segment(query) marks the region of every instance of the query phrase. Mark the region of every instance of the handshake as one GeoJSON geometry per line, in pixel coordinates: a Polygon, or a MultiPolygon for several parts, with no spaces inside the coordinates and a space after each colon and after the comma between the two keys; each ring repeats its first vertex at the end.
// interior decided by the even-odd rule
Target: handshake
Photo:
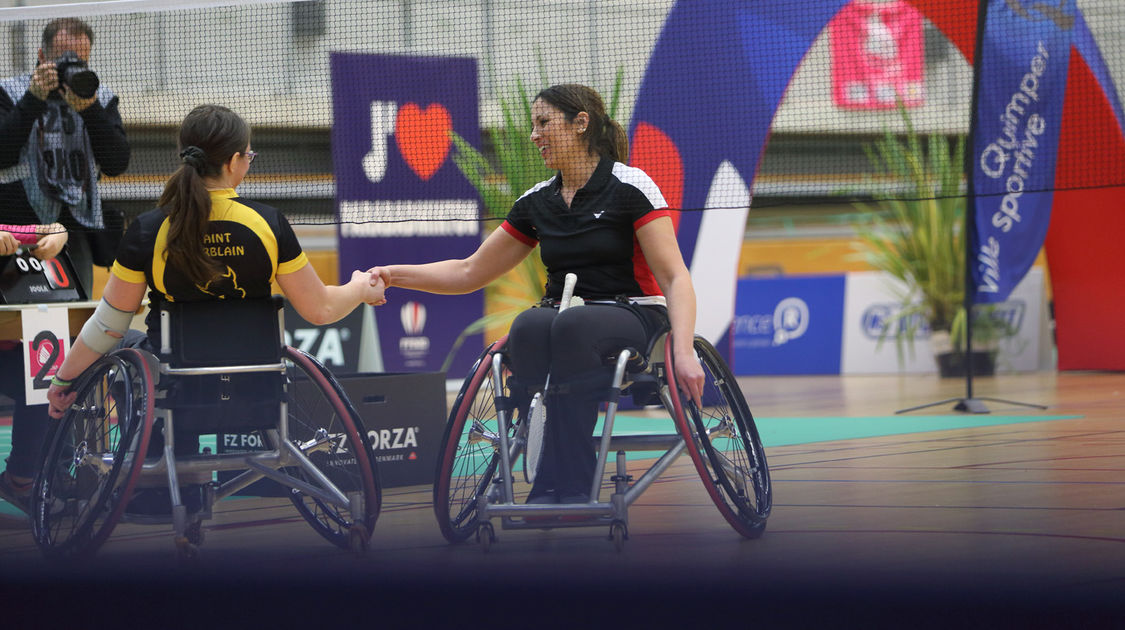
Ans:
{"type": "Polygon", "coordinates": [[[362,302],[372,306],[380,306],[386,303],[384,295],[386,285],[382,278],[370,270],[366,271],[354,270],[352,273],[351,279],[347,286],[351,287],[360,294],[362,302]]]}
{"type": "Polygon", "coordinates": [[[387,301],[384,294],[385,290],[391,286],[391,279],[389,271],[386,267],[380,267],[376,266],[369,269],[365,272],[354,271],[353,274],[363,273],[368,276],[369,285],[373,291],[378,291],[378,300],[375,302],[367,302],[376,306],[384,305],[387,301]]]}

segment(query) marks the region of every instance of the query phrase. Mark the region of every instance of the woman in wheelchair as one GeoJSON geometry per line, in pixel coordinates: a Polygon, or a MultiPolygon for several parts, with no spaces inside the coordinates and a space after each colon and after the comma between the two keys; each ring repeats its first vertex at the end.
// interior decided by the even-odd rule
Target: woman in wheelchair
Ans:
{"type": "Polygon", "coordinates": [[[611,375],[604,362],[623,348],[645,349],[653,336],[671,326],[676,381],[686,397],[700,403],[704,375],[693,348],[696,300],[691,278],[679,251],[669,209],[659,189],[643,171],[627,166],[628,141],[622,126],[607,116],[602,97],[590,87],[568,84],[543,89],[533,101],[531,137],[548,168],[558,171],[554,177],[531,188],[516,201],[506,219],[470,257],[416,265],[393,265],[371,269],[389,287],[395,286],[441,294],[458,294],[478,290],[516,266],[538,246],[549,276],[543,303],[520,314],[513,323],[508,338],[513,376],[522,386],[513,387],[513,396],[525,414],[532,395],[550,381],[543,399],[548,410],[541,462],[527,501],[531,503],[587,503],[596,465],[590,439],[611,375]],[[557,312],[566,274],[577,274],[576,295],[585,300],[584,306],[557,312]]]}
{"type": "MultiPolygon", "coordinates": [[[[269,298],[274,278],[298,313],[313,324],[333,323],[361,304],[383,304],[383,282],[367,272],[355,271],[346,284],[326,287],[310,264],[285,216],[273,207],[240,197],[236,191],[257,154],[251,148],[251,130],[242,118],[226,107],[205,104],[192,110],[183,121],[179,134],[181,166],[168,180],[157,207],[138,216],[127,228],[100,302],[52,380],[48,393],[50,416],[61,419],[76,397],[71,385],[101,356],[122,344],[135,312],[140,309],[146,289],[149,293],[150,313],[146,319],[147,337],[134,344],[151,352],[161,347],[161,305],[167,302],[229,302],[269,298]]],[[[198,449],[198,436],[187,436],[181,442],[177,425],[176,451],[198,449]]]]}

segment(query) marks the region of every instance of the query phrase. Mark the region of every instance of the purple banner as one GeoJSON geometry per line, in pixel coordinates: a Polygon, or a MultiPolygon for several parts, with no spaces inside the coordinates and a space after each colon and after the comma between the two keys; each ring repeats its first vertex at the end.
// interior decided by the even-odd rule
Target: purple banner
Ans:
{"type": "MultiPolygon", "coordinates": [[[[333,96],[332,150],[336,175],[340,278],[345,281],[354,269],[366,269],[376,265],[420,263],[467,256],[480,245],[480,205],[477,193],[453,163],[450,132],[455,132],[475,146],[480,144],[476,61],[468,58],[418,57],[334,52],[330,58],[333,96]]],[[[438,296],[401,289],[390,289],[387,305],[374,309],[385,371],[438,371],[460,331],[483,314],[483,292],[460,296],[438,296]]],[[[482,346],[480,334],[467,340],[451,366],[451,374],[466,373],[482,346]]]]}
{"type": "Polygon", "coordinates": [[[974,303],[1003,302],[1034,262],[1045,239],[1051,212],[1059,134],[1062,120],[1072,36],[1077,13],[1075,0],[1047,3],[1028,0],[989,0],[978,67],[980,85],[973,137],[973,181],[975,206],[970,214],[975,225],[970,246],[975,255],[971,269],[974,303]]]}

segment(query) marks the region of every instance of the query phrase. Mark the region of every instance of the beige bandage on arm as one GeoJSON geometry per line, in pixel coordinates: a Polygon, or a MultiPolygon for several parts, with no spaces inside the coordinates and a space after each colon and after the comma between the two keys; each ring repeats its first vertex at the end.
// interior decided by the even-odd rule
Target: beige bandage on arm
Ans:
{"type": "Polygon", "coordinates": [[[104,354],[110,350],[125,334],[131,324],[134,313],[130,311],[122,311],[112,306],[103,298],[99,303],[93,314],[85,323],[78,337],[86,346],[95,351],[104,354]],[[112,333],[117,333],[115,337],[112,333]]]}

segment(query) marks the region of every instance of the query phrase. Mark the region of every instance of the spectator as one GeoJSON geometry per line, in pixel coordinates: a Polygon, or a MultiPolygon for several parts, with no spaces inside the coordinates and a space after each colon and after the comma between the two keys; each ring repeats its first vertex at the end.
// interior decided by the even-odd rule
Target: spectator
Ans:
{"type": "Polygon", "coordinates": [[[49,23],[44,29],[36,67],[31,75],[0,79],[0,223],[25,225],[61,223],[71,233],[67,243],[67,251],[84,290],[89,293],[92,287],[92,263],[88,232],[105,227],[97,183],[100,174],[115,176],[125,172],[130,158],[130,149],[118,109],[118,96],[87,74],[81,86],[72,86],[60,75],[55,61],[70,54],[82,65],[89,62],[94,36],[88,24],[74,18],[60,18],[49,23]],[[75,92],[95,87],[86,97],[75,92]]]}
{"type": "MultiPolygon", "coordinates": [[[[0,78],[0,224],[0,255],[14,254],[15,242],[22,236],[38,245],[33,254],[44,261],[57,255],[64,244],[83,290],[89,292],[92,285],[92,259],[88,233],[105,225],[96,181],[101,173],[118,176],[129,164],[130,150],[118,110],[118,98],[82,67],[89,60],[94,37],[89,25],[73,17],[53,20],[44,28],[37,66],[31,75],[0,78]],[[56,62],[65,56],[70,60],[62,65],[77,68],[81,80],[61,78],[56,62]],[[27,226],[25,233],[13,226],[27,226]]],[[[47,428],[46,405],[25,405],[23,365],[19,344],[0,342],[0,389],[14,399],[12,447],[5,472],[0,477],[0,496],[22,507],[35,472],[33,460],[38,453],[47,428]]]]}

